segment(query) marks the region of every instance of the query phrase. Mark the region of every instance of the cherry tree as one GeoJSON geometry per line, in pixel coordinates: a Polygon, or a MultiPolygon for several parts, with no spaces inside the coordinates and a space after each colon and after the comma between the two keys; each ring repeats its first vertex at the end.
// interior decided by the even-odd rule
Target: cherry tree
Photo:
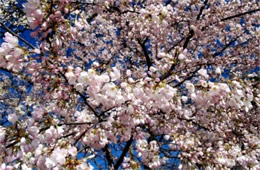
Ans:
{"type": "Polygon", "coordinates": [[[78,169],[217,169],[260,169],[260,123],[259,106],[260,102],[259,83],[259,10],[259,0],[120,0],[1,0],[0,15],[1,36],[0,53],[0,111],[2,115],[0,119],[0,170],[21,169],[78,169]]]}

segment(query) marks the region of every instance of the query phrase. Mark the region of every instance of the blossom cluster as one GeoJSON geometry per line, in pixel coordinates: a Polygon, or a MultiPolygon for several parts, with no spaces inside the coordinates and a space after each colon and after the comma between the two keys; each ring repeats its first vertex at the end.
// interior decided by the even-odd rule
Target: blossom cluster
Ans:
{"type": "Polygon", "coordinates": [[[24,51],[20,46],[19,48],[18,39],[16,36],[14,36],[8,32],[5,33],[5,39],[4,37],[5,42],[1,44],[0,51],[0,67],[2,67],[12,71],[17,72],[21,71],[23,68],[24,55],[24,51]]]}
{"type": "Polygon", "coordinates": [[[6,28],[11,23],[4,21],[0,23],[6,31],[0,49],[0,67],[14,76],[0,76],[0,113],[2,113],[0,131],[0,169],[80,169],[143,169],[163,169],[174,168],[181,164],[178,169],[259,169],[260,142],[259,133],[259,114],[260,98],[258,68],[259,42],[257,38],[259,30],[257,26],[259,9],[257,2],[214,0],[173,1],[157,0],[142,1],[94,0],[77,1],[73,0],[28,0],[21,6],[20,1],[16,3],[8,3],[7,9],[17,14],[9,17],[21,16],[28,19],[22,24],[27,32],[30,27],[30,35],[37,41],[32,45],[20,36],[20,26],[13,23],[14,28],[6,28]],[[24,44],[20,46],[20,39],[24,44]]]}

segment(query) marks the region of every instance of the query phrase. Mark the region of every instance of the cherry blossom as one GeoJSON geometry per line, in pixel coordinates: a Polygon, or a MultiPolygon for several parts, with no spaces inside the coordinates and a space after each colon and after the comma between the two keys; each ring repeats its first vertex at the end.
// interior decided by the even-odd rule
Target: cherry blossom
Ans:
{"type": "Polygon", "coordinates": [[[259,27],[259,1],[195,0],[191,1],[155,0],[144,1],[92,0],[79,1],[75,0],[56,0],[51,1],[29,0],[25,1],[10,0],[0,2],[0,25],[1,29],[0,60],[0,111],[2,116],[0,120],[0,169],[51,169],[55,170],[64,169],[191,169],[259,169],[260,144],[259,133],[259,106],[260,98],[259,91],[259,27]]]}

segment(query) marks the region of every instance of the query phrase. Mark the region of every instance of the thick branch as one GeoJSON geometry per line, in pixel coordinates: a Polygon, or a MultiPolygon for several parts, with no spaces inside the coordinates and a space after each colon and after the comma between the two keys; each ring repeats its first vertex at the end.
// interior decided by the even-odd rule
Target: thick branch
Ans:
{"type": "Polygon", "coordinates": [[[96,13],[92,14],[88,19],[87,17],[87,22],[90,24],[93,19],[99,15],[96,13]]]}
{"type": "Polygon", "coordinates": [[[183,48],[184,49],[186,49],[188,45],[188,43],[189,43],[191,39],[194,35],[195,34],[193,30],[191,29],[184,43],[183,48]]]}
{"type": "Polygon", "coordinates": [[[208,0],[205,0],[204,3],[204,4],[200,9],[200,10],[199,14],[198,14],[196,19],[199,20],[203,12],[203,11],[205,8],[208,2],[208,0]]]}
{"type": "Polygon", "coordinates": [[[108,143],[103,149],[103,150],[105,153],[106,158],[109,166],[109,169],[114,169],[113,162],[113,158],[109,150],[108,143]]]}
{"type": "Polygon", "coordinates": [[[127,142],[125,147],[122,153],[116,163],[114,167],[114,169],[118,169],[121,164],[122,164],[123,160],[129,149],[131,145],[133,140],[133,136],[131,136],[131,137],[127,142]]]}
{"type": "Polygon", "coordinates": [[[150,67],[151,67],[152,63],[147,51],[146,47],[145,46],[146,41],[147,43],[148,38],[147,38],[143,41],[145,42],[141,42],[140,38],[139,40],[138,38],[138,42],[142,49],[145,57],[146,58],[146,62],[148,67],[148,71],[150,67]]]}

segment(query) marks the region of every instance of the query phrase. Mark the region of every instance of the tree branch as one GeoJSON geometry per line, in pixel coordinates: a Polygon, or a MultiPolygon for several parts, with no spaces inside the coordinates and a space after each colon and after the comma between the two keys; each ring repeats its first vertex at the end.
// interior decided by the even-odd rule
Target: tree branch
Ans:
{"type": "MultiPolygon", "coordinates": [[[[177,64],[175,61],[171,66],[171,67],[160,79],[161,81],[167,79],[170,75],[171,77],[172,72],[175,68],[177,64]]],[[[178,55],[178,52],[176,50],[175,54],[175,58],[174,56],[175,59],[178,55]]]]}
{"type": "MultiPolygon", "coordinates": [[[[181,81],[172,87],[175,88],[180,86],[186,81],[192,79],[197,72],[201,69],[201,66],[199,66],[195,71],[191,72],[190,76],[189,76],[185,78],[181,81]]],[[[171,81],[169,82],[167,83],[169,83],[173,82],[171,81]]]]}
{"type": "Polygon", "coordinates": [[[74,143],[75,146],[79,141],[88,131],[99,123],[101,122],[99,121],[97,122],[87,129],[82,133],[81,134],[76,140],[74,143]]]}
{"type": "MultiPolygon", "coordinates": [[[[245,12],[230,16],[220,19],[220,21],[224,21],[239,17],[249,14],[250,14],[260,11],[260,9],[256,9],[252,10],[245,12]]],[[[206,26],[201,29],[203,31],[210,26],[218,23],[218,21],[216,21],[210,24],[211,25],[206,26]]]]}
{"type": "Polygon", "coordinates": [[[123,160],[129,149],[131,145],[133,140],[133,136],[131,136],[131,137],[127,142],[125,147],[122,153],[116,163],[114,167],[114,169],[118,169],[123,161],[123,160]]]}
{"type": "Polygon", "coordinates": [[[87,98],[81,93],[79,91],[75,90],[78,95],[83,98],[83,99],[85,103],[95,115],[100,121],[100,117],[92,106],[87,102],[87,98]]]}
{"type": "Polygon", "coordinates": [[[108,144],[106,144],[106,145],[103,149],[103,150],[105,153],[106,158],[108,163],[109,169],[114,169],[113,163],[113,159],[111,153],[110,153],[108,144]]]}
{"type": "Polygon", "coordinates": [[[96,13],[92,14],[88,19],[87,17],[87,22],[90,24],[93,19],[99,15],[96,13]]]}
{"type": "Polygon", "coordinates": [[[93,124],[90,122],[66,122],[64,123],[59,123],[58,126],[69,125],[82,125],[93,124]]]}
{"type": "Polygon", "coordinates": [[[186,49],[188,45],[188,44],[193,36],[194,36],[195,32],[194,34],[194,30],[191,29],[189,32],[188,36],[187,36],[185,41],[183,45],[183,49],[186,49]]]}
{"type": "Polygon", "coordinates": [[[200,10],[199,14],[198,14],[196,19],[199,20],[203,12],[203,11],[205,8],[208,2],[208,0],[205,0],[204,3],[204,4],[200,9],[200,10]]]}
{"type": "Polygon", "coordinates": [[[168,53],[172,50],[185,39],[184,37],[182,38],[177,42],[170,48],[167,50],[168,53]]]}
{"type": "Polygon", "coordinates": [[[238,36],[232,40],[227,44],[219,51],[213,54],[213,57],[215,57],[219,55],[232,45],[232,43],[233,43],[241,36],[238,36]]]}
{"type": "Polygon", "coordinates": [[[187,119],[182,117],[176,117],[180,120],[184,120],[188,122],[190,122],[195,125],[204,130],[208,131],[212,131],[212,130],[204,126],[199,124],[199,123],[196,122],[191,119],[187,119]]]}
{"type": "Polygon", "coordinates": [[[148,37],[143,41],[145,42],[141,42],[141,40],[139,39],[137,39],[138,42],[141,47],[143,52],[146,59],[147,67],[148,65],[148,71],[150,67],[151,67],[152,63],[147,51],[146,47],[145,46],[146,41],[147,43],[148,37]]]}
{"type": "MultiPolygon", "coordinates": [[[[87,98],[81,93],[75,89],[74,89],[77,94],[82,98],[83,98],[83,99],[85,103],[95,115],[100,121],[100,117],[92,106],[87,102],[87,98]]],[[[68,82],[68,81],[66,77],[63,73],[59,71],[59,73],[65,80],[67,84],[68,82]]],[[[53,64],[53,62],[49,60],[50,63],[53,64]]]]}
{"type": "Polygon", "coordinates": [[[231,19],[245,15],[254,13],[260,11],[260,9],[256,9],[252,10],[242,13],[231,16],[221,19],[221,21],[225,21],[231,19]]]}
{"type": "Polygon", "coordinates": [[[2,25],[2,26],[6,31],[10,33],[14,36],[21,40],[22,41],[31,48],[34,49],[36,48],[27,41],[21,37],[17,34],[15,33],[10,29],[4,25],[5,24],[0,21],[0,25],[2,25]]]}

